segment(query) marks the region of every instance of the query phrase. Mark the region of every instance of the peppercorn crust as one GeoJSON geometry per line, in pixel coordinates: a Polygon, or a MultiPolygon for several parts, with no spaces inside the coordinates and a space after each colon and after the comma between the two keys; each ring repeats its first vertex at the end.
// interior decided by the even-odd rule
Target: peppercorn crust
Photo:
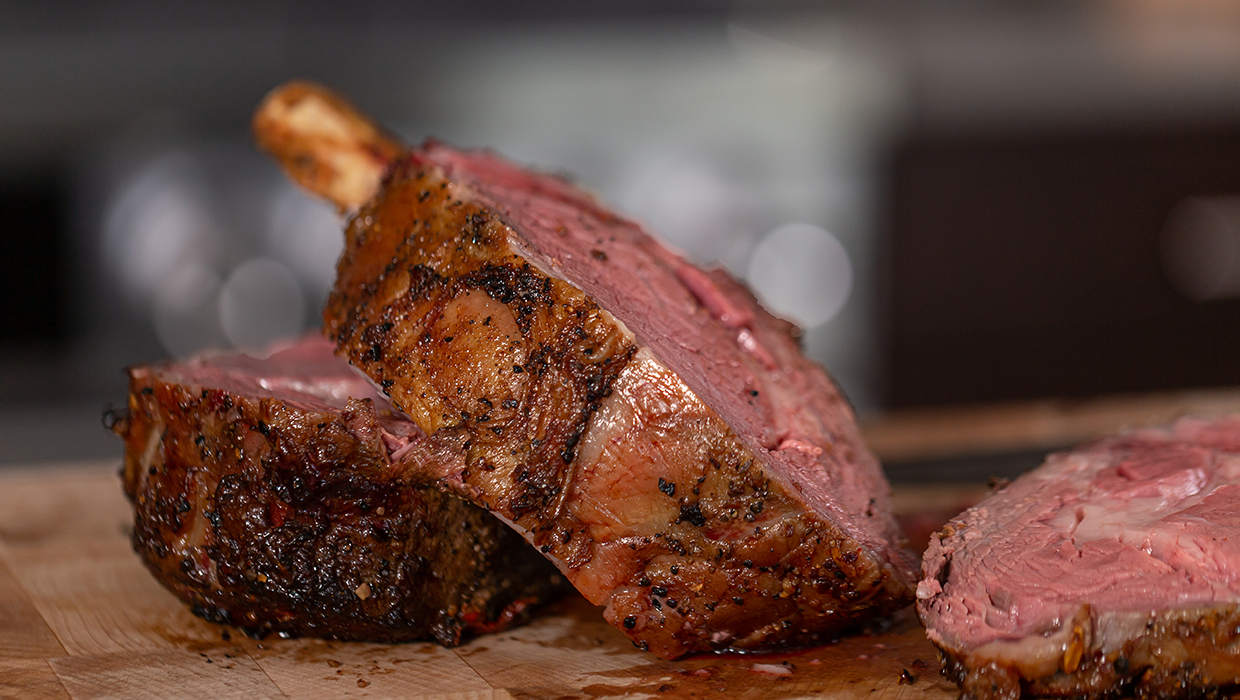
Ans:
{"type": "Polygon", "coordinates": [[[338,639],[389,642],[430,639],[451,647],[474,635],[499,630],[525,620],[533,608],[562,591],[562,577],[506,526],[481,509],[430,487],[410,485],[395,478],[373,401],[352,399],[340,412],[165,380],[157,366],[131,368],[128,414],[113,427],[125,441],[124,488],[136,510],[132,544],[156,578],[207,620],[233,625],[256,638],[274,632],[338,639]]]}
{"type": "Polygon", "coordinates": [[[1016,664],[981,654],[952,650],[936,644],[943,662],[942,675],[960,686],[962,700],[1016,700],[1022,697],[1063,698],[1101,700],[1105,698],[1134,697],[1150,700],[1228,697],[1240,686],[1240,656],[1234,650],[1240,647],[1240,608],[1233,606],[1150,614],[1143,633],[1126,642],[1120,649],[1105,652],[1086,643],[1098,618],[1085,606],[1069,625],[1079,631],[1065,646],[1062,665],[1052,673],[1040,675],[1025,673],[1016,664]]]}

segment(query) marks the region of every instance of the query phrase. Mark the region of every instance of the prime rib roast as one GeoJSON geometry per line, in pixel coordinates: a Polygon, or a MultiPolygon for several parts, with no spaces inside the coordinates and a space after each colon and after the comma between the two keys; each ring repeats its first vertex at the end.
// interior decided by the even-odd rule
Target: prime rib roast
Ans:
{"type": "Polygon", "coordinates": [[[294,83],[272,92],[255,116],[255,135],[295,180],[352,212],[336,285],[324,313],[325,331],[351,363],[428,435],[408,455],[407,477],[477,503],[510,525],[545,556],[636,645],[668,659],[698,650],[767,649],[828,639],[855,622],[902,607],[911,602],[916,566],[893,517],[888,485],[875,458],[862,443],[851,408],[823,369],[801,354],[797,328],[763,310],[747,289],[721,270],[702,271],[563,178],[520,168],[489,152],[457,150],[436,142],[406,148],[322,88],[294,83]]]}
{"type": "Polygon", "coordinates": [[[450,646],[471,635],[505,628],[564,586],[560,574],[518,536],[484,510],[430,487],[402,478],[401,470],[425,436],[337,357],[326,339],[309,337],[261,361],[241,354],[217,354],[131,369],[128,412],[113,428],[125,439],[124,486],[136,510],[132,544],[156,577],[208,620],[232,624],[257,637],[270,632],[377,641],[433,639],[450,646]]]}
{"type": "Polygon", "coordinates": [[[1208,697],[1240,682],[1240,441],[1240,417],[1213,420],[1183,419],[1170,428],[1142,430],[1101,440],[1055,456],[955,519],[933,537],[923,563],[924,578],[917,587],[917,609],[930,638],[943,652],[946,674],[962,685],[963,696],[980,700],[1012,699],[1026,695],[1095,698],[1133,694],[1143,698],[1208,697]]]}

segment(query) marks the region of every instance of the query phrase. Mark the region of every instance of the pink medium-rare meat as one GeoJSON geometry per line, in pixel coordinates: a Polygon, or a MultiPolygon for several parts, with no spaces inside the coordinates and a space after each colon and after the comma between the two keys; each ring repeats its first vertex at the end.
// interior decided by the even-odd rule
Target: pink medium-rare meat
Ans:
{"type": "Polygon", "coordinates": [[[114,426],[126,443],[124,482],[135,509],[133,545],[157,579],[209,620],[233,624],[256,636],[275,632],[376,641],[433,639],[447,645],[521,621],[534,606],[559,592],[558,573],[509,529],[485,511],[431,487],[407,483],[393,458],[412,452],[424,438],[417,427],[400,416],[321,339],[309,337],[262,360],[240,354],[211,354],[180,361],[132,368],[128,414],[114,426]]]}
{"type": "Polygon", "coordinates": [[[1218,420],[1184,419],[1167,429],[1140,430],[1051,456],[1043,466],[1010,484],[952,521],[932,539],[923,562],[924,577],[917,589],[917,608],[931,640],[943,650],[947,671],[972,699],[1015,698],[1021,695],[1100,698],[1128,692],[1159,698],[1201,696],[1240,682],[1240,416],[1218,420]]]}
{"type": "MultiPolygon", "coordinates": [[[[823,369],[802,356],[794,326],[763,311],[748,291],[722,271],[703,272],[563,179],[519,168],[488,152],[463,152],[430,141],[393,160],[376,195],[350,220],[335,289],[325,312],[326,330],[346,356],[426,432],[445,455],[423,463],[453,468],[409,470],[491,510],[514,526],[638,645],[668,659],[699,649],[763,649],[824,639],[859,620],[904,606],[912,598],[913,562],[892,516],[888,486],[876,460],[862,443],[850,408],[823,369]]],[[[265,132],[291,128],[264,106],[255,122],[260,141],[273,147],[265,132]]],[[[267,101],[297,114],[296,97],[276,91],[267,101]]]]}

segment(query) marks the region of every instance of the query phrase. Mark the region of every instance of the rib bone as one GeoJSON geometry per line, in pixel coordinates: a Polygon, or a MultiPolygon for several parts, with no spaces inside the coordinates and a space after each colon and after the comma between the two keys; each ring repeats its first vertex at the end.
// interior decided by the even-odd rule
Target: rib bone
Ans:
{"type": "Polygon", "coordinates": [[[342,211],[355,209],[375,196],[388,165],[406,149],[401,143],[360,113],[346,100],[324,87],[307,82],[295,81],[280,86],[267,95],[254,115],[252,127],[258,144],[272,154],[290,178],[306,189],[335,203],[342,211]]]}

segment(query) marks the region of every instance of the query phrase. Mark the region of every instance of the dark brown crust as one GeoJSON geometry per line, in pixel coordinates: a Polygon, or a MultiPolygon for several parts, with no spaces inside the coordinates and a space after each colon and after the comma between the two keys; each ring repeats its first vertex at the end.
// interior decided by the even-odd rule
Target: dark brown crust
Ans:
{"type": "Polygon", "coordinates": [[[539,550],[563,563],[571,578],[598,553],[601,544],[619,544],[627,549],[609,559],[622,578],[606,601],[608,619],[642,648],[671,659],[696,649],[766,649],[820,642],[853,623],[909,604],[908,586],[827,519],[809,511],[800,497],[771,476],[719,415],[695,397],[671,372],[650,384],[668,388],[680,408],[670,415],[645,415],[669,444],[680,445],[693,477],[642,498],[662,499],[679,509],[656,529],[619,542],[598,543],[589,536],[593,523],[579,520],[563,500],[574,488],[578,442],[638,351],[633,340],[580,289],[540,271],[510,248],[506,223],[430,168],[409,160],[397,164],[378,199],[363,207],[349,225],[336,287],[324,313],[327,331],[351,361],[384,388],[394,403],[445,445],[454,441],[462,456],[460,472],[424,475],[513,521],[539,550]]]}
{"type": "MultiPolygon", "coordinates": [[[[454,197],[446,182],[407,163],[390,180],[381,199],[367,206],[350,222],[336,286],[324,312],[327,335],[336,340],[346,357],[382,386],[396,407],[410,414],[428,434],[450,427],[468,436],[466,461],[470,468],[487,471],[506,466],[518,486],[507,503],[484,503],[526,529],[539,531],[569,475],[577,444],[592,415],[637,349],[588,297],[573,286],[547,276],[508,251],[506,228],[496,215],[454,197]],[[486,304],[497,313],[478,319],[472,314],[455,317],[449,307],[457,300],[486,304]]],[[[549,532],[537,536],[535,543],[560,534],[549,532]]]]}
{"type": "Polygon", "coordinates": [[[1131,696],[1151,700],[1222,697],[1234,693],[1240,686],[1240,607],[1226,607],[1188,615],[1171,613],[1152,615],[1144,633],[1125,644],[1119,652],[1082,651],[1077,669],[1069,672],[1062,668],[1052,674],[1035,678],[1023,677],[1019,668],[1003,662],[955,652],[939,646],[943,676],[961,686],[961,697],[971,700],[1014,700],[1021,697],[1071,698],[1093,700],[1131,696]]]}
{"type": "Polygon", "coordinates": [[[562,577],[506,526],[481,509],[432,489],[415,487],[394,480],[372,402],[352,400],[342,412],[312,410],[273,399],[261,399],[160,381],[157,368],[132,370],[128,418],[116,426],[126,443],[124,484],[136,512],[133,545],[156,578],[191,605],[195,613],[211,621],[232,624],[255,636],[276,632],[340,639],[394,642],[428,638],[451,646],[470,636],[503,628],[524,619],[532,607],[561,591],[562,577]]]}

